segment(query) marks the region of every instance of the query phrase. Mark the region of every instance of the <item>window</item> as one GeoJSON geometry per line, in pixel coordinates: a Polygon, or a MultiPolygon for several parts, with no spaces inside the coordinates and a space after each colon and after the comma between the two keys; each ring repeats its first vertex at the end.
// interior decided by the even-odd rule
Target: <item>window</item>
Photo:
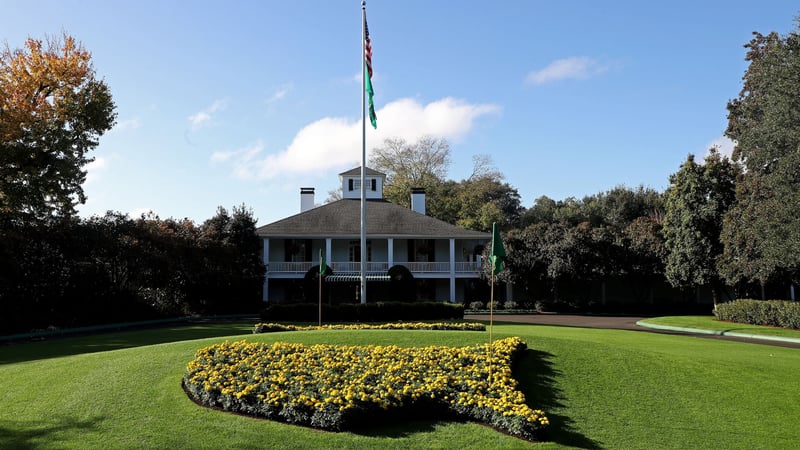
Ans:
{"type": "MultiPolygon", "coordinates": [[[[361,253],[360,240],[355,240],[349,242],[349,262],[360,262],[361,253]]],[[[371,261],[371,241],[367,240],[367,261],[371,261]]]]}
{"type": "Polygon", "coordinates": [[[311,261],[311,240],[303,239],[287,239],[285,242],[285,261],[290,262],[306,262],[311,261]]]}
{"type": "Polygon", "coordinates": [[[409,254],[413,256],[413,261],[418,262],[435,262],[435,241],[432,239],[415,239],[409,241],[409,254]]]}
{"type": "MultiPolygon", "coordinates": [[[[348,180],[348,191],[360,190],[361,185],[360,178],[352,178],[348,180]]],[[[371,191],[377,191],[377,182],[375,178],[371,179],[365,179],[370,187],[371,191]]]]}

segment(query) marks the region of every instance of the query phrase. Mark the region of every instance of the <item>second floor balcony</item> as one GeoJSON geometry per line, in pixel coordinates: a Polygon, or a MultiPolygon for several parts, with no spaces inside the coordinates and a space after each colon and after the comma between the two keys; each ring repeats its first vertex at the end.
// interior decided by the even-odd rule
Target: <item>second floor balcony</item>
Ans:
{"type": "MultiPolygon", "coordinates": [[[[447,262],[410,262],[394,261],[391,266],[402,265],[409,269],[415,276],[419,275],[436,274],[445,276],[451,273],[451,264],[447,262]]],[[[318,265],[318,261],[310,262],[276,262],[272,261],[267,264],[267,275],[290,275],[294,274],[301,275],[306,273],[314,266],[318,265]]],[[[457,275],[466,275],[477,276],[483,268],[480,261],[457,262],[452,265],[452,272],[457,275]]],[[[361,269],[361,262],[349,262],[333,261],[328,264],[335,274],[350,273],[359,273],[361,269]]],[[[390,268],[389,262],[373,262],[366,262],[365,272],[375,274],[385,274],[390,268]]]]}

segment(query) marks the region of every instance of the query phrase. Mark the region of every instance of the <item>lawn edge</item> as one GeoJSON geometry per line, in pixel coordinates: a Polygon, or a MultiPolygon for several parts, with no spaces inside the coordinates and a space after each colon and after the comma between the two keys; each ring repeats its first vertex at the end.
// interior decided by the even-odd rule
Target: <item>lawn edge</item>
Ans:
{"type": "Polygon", "coordinates": [[[707,329],[683,327],[655,324],[650,323],[645,320],[636,321],[636,326],[661,330],[696,334],[700,334],[722,336],[751,339],[783,342],[787,343],[800,344],[800,338],[796,338],[777,336],[752,334],[728,331],[708,330],[707,329]]]}

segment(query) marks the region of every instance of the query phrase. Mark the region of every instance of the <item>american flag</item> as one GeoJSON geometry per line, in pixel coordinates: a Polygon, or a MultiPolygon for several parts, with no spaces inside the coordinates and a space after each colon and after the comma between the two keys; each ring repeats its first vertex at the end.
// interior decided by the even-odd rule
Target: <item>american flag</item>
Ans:
{"type": "Polygon", "coordinates": [[[364,23],[365,39],[364,46],[366,65],[369,76],[371,78],[373,74],[372,65],[372,50],[371,41],[369,36],[369,32],[366,19],[366,14],[364,17],[364,23]]]}

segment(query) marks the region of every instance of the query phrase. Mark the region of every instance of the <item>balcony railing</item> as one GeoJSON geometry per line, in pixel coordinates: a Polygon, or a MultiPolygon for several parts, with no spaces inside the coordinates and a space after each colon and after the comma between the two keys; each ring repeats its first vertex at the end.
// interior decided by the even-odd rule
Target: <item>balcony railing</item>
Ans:
{"type": "MultiPolygon", "coordinates": [[[[402,265],[408,268],[412,273],[427,273],[450,274],[450,262],[405,262],[395,261],[392,265],[402,265]]],[[[267,269],[268,273],[295,274],[305,273],[319,262],[268,262],[267,269]]],[[[356,262],[338,262],[334,261],[329,264],[335,273],[355,273],[360,272],[360,263],[356,262]]],[[[454,267],[454,272],[459,274],[468,273],[478,273],[481,269],[481,262],[455,262],[454,267]]],[[[366,271],[370,273],[379,273],[383,274],[387,272],[389,268],[389,262],[367,262],[366,271]]]]}

